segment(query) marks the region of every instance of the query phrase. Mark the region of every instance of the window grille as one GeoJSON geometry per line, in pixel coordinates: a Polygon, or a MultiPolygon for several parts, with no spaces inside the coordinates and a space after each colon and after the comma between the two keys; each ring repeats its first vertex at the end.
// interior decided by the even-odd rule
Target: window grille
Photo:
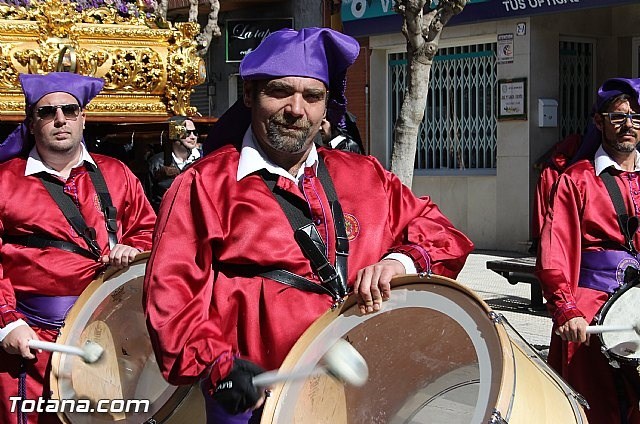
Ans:
{"type": "MultiPolygon", "coordinates": [[[[473,45],[459,46],[439,49],[431,70],[430,83],[424,119],[419,128],[415,164],[416,170],[434,171],[447,170],[459,173],[471,170],[496,169],[497,114],[496,65],[496,43],[484,43],[473,45]]],[[[389,57],[390,93],[391,135],[389,139],[393,140],[393,128],[399,114],[407,82],[407,53],[391,53],[389,57]]]]}
{"type": "Polygon", "coordinates": [[[559,76],[560,85],[559,89],[560,97],[559,107],[560,127],[560,134],[561,140],[570,134],[583,133],[589,121],[593,100],[593,43],[589,42],[567,41],[560,41],[559,48],[559,76]]]}

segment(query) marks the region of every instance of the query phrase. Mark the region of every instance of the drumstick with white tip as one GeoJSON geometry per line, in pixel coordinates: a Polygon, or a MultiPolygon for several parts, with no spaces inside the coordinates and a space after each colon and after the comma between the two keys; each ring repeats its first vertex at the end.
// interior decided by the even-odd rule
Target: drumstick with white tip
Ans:
{"type": "Polygon", "coordinates": [[[64,353],[78,356],[82,358],[85,363],[94,363],[102,356],[104,349],[98,344],[92,341],[88,340],[82,348],[63,344],[56,343],[33,339],[28,341],[28,348],[39,349],[47,351],[64,353]]]}
{"type": "Polygon", "coordinates": [[[355,348],[348,342],[340,338],[322,357],[325,366],[319,366],[310,371],[302,371],[286,373],[279,372],[278,370],[270,371],[257,375],[253,379],[253,384],[258,387],[268,387],[275,384],[291,380],[303,379],[326,373],[346,383],[360,387],[368,380],[368,368],[365,360],[355,348]]]}
{"type": "Polygon", "coordinates": [[[636,323],[635,325],[591,325],[586,327],[586,334],[596,334],[608,332],[621,332],[632,331],[636,332],[636,334],[640,335],[640,323],[636,323]]]}

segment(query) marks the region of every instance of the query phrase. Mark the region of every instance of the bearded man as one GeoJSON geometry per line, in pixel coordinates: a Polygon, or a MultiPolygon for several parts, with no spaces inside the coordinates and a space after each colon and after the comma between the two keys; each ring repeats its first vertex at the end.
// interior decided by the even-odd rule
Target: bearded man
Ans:
{"type": "Polygon", "coordinates": [[[259,422],[261,393],[250,381],[260,370],[278,368],[296,341],[308,326],[351,291],[355,293],[362,313],[374,313],[390,294],[390,279],[399,274],[430,271],[455,278],[474,245],[448,221],[428,197],[418,198],[374,158],[321,147],[319,128],[327,113],[330,87],[344,88],[346,70],[357,58],[360,46],[353,38],[327,28],[306,28],[299,31],[283,30],[273,33],[242,61],[239,72],[244,80],[243,100],[252,119],[241,143],[231,143],[210,153],[177,177],[163,201],[145,281],[145,306],[152,342],[163,374],[172,384],[191,384],[204,377],[208,422],[222,423],[259,422]]]}
{"type": "Polygon", "coordinates": [[[639,268],[638,251],[640,240],[637,230],[640,200],[640,156],[636,148],[640,140],[640,79],[615,78],[606,81],[599,89],[593,123],[601,135],[601,143],[594,156],[577,162],[565,170],[558,178],[541,233],[536,274],[540,280],[554,324],[548,361],[588,402],[591,408],[586,411],[589,422],[636,424],[640,423],[638,404],[640,384],[635,366],[614,368],[602,353],[599,338],[587,335],[586,329],[610,296],[624,284],[634,282],[639,268]]]}

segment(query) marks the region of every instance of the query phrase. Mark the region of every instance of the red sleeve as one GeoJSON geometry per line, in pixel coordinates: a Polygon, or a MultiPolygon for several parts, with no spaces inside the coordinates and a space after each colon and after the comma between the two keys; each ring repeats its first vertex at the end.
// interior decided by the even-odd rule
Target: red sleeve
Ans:
{"type": "MultiPolygon", "coordinates": [[[[4,271],[1,258],[0,259],[0,327],[4,327],[10,323],[20,319],[24,319],[23,315],[19,313],[15,310],[16,306],[15,292],[9,279],[4,277],[4,271]]],[[[5,234],[4,224],[0,218],[0,234],[5,234]]],[[[0,237],[0,252],[2,249],[2,241],[0,237]]]]}
{"type": "Polygon", "coordinates": [[[572,318],[585,315],[577,308],[575,296],[577,287],[582,246],[581,237],[582,209],[584,204],[582,192],[567,175],[563,174],[559,178],[553,198],[542,229],[538,255],[536,274],[539,279],[551,313],[556,324],[561,325],[572,318]]]}
{"type": "Polygon", "coordinates": [[[211,304],[214,276],[212,270],[212,241],[220,238],[220,217],[210,202],[200,200],[206,198],[208,190],[193,168],[178,176],[166,193],[159,214],[151,256],[147,265],[144,290],[144,305],[148,328],[163,376],[171,383],[177,385],[191,384],[210,370],[213,382],[228,373],[232,364],[232,349],[221,333],[224,326],[221,318],[211,304]]]}
{"type": "Polygon", "coordinates": [[[412,258],[418,272],[426,271],[425,266],[430,263],[432,273],[452,278],[455,278],[461,270],[469,253],[473,250],[473,244],[462,232],[455,228],[450,221],[431,200],[428,196],[417,198],[410,189],[402,184],[398,177],[385,170],[379,165],[384,176],[385,182],[385,189],[388,194],[390,204],[389,225],[396,241],[396,245],[391,248],[388,253],[397,252],[406,254],[412,258]]]}
{"type": "Polygon", "coordinates": [[[534,239],[538,239],[540,236],[546,214],[549,204],[551,192],[553,186],[557,180],[559,175],[558,171],[551,167],[544,168],[536,185],[536,189],[533,202],[533,215],[532,220],[531,235],[534,239]]]}

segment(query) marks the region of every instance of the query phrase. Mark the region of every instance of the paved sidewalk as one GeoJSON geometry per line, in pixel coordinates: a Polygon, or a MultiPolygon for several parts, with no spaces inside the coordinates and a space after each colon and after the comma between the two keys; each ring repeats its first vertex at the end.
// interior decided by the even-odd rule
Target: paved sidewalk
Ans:
{"type": "Polygon", "coordinates": [[[456,280],[460,283],[470,288],[496,312],[504,315],[511,324],[528,342],[539,350],[545,357],[547,352],[550,338],[551,326],[551,321],[546,310],[533,310],[529,307],[530,299],[530,285],[525,283],[519,283],[515,285],[509,284],[506,278],[486,268],[486,261],[505,259],[518,256],[514,254],[486,251],[476,251],[469,256],[463,269],[456,280]]]}

